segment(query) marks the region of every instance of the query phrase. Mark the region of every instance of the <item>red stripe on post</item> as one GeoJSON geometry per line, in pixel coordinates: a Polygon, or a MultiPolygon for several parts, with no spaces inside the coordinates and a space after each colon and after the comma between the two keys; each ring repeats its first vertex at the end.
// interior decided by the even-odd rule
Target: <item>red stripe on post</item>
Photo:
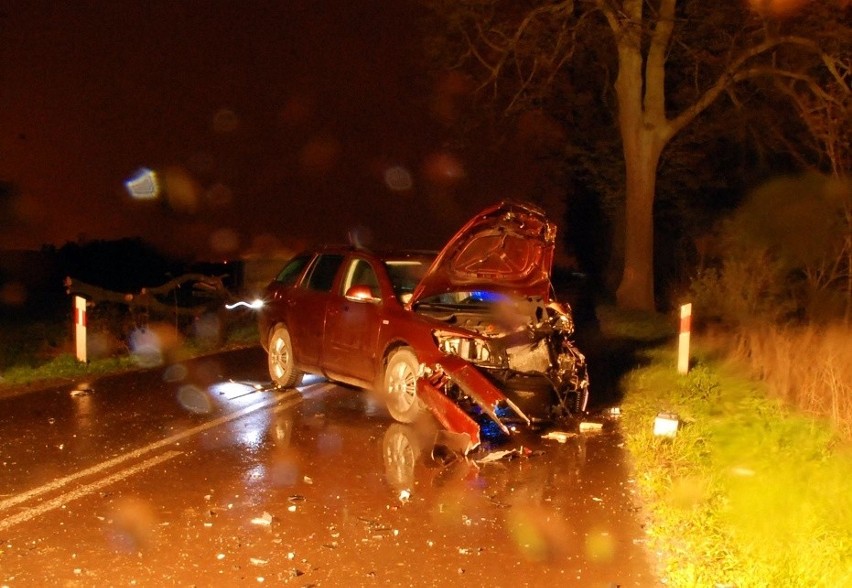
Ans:
{"type": "Polygon", "coordinates": [[[86,327],[87,325],[87,312],[84,310],[79,308],[75,308],[75,325],[78,325],[86,327]]]}
{"type": "Polygon", "coordinates": [[[682,333],[691,332],[691,314],[687,314],[686,316],[682,316],[680,322],[680,332],[682,333]]]}

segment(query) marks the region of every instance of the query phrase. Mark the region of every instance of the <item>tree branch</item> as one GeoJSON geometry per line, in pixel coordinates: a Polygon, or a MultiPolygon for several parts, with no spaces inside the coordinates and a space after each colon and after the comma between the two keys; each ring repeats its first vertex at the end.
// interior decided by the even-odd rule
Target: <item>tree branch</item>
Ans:
{"type": "Polygon", "coordinates": [[[731,62],[720,75],[714,84],[703,93],[693,104],[671,120],[667,130],[668,138],[675,135],[705,110],[731,85],[745,78],[754,76],[737,77],[741,70],[750,60],[768,52],[783,45],[794,45],[804,47],[818,54],[822,55],[820,48],[814,41],[806,38],[794,36],[781,36],[766,40],[744,51],[731,62]]]}

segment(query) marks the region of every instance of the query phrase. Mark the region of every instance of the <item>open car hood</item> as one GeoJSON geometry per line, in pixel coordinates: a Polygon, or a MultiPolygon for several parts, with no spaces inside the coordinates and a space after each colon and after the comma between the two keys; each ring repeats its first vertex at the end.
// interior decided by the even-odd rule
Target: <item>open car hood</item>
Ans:
{"type": "Polygon", "coordinates": [[[542,210],[530,204],[504,201],[477,214],[452,237],[434,261],[414,291],[410,303],[414,305],[423,299],[450,292],[482,290],[526,296],[548,297],[556,231],[555,225],[548,220],[542,210]]]}

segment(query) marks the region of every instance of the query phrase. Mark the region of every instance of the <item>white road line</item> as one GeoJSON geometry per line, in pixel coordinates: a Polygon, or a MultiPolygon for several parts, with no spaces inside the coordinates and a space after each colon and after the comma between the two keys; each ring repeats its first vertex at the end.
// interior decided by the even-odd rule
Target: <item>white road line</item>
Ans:
{"type": "Polygon", "coordinates": [[[297,390],[287,391],[284,396],[256,403],[237,411],[140,448],[67,476],[55,480],[51,482],[0,502],[0,512],[20,503],[49,492],[57,490],[71,482],[80,478],[98,473],[116,466],[126,461],[138,458],[147,453],[175,443],[203,431],[242,417],[253,412],[275,404],[284,399],[290,399],[295,396],[298,400],[291,405],[298,404],[302,399],[297,390]]]}
{"type": "Polygon", "coordinates": [[[303,396],[315,396],[337,387],[337,384],[329,382],[320,382],[308,385],[302,389],[303,396]]]}
{"type": "Polygon", "coordinates": [[[20,523],[24,522],[58,508],[68,503],[83,497],[102,488],[183,454],[182,452],[173,450],[154,457],[94,482],[82,486],[74,490],[61,495],[5,519],[0,519],[0,532],[20,523]]]}

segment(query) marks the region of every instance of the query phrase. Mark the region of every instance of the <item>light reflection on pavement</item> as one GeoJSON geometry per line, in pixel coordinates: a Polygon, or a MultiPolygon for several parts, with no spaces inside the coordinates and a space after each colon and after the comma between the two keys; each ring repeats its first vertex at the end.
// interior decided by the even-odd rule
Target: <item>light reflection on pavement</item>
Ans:
{"type": "Polygon", "coordinates": [[[188,365],[186,378],[174,383],[143,373],[97,382],[85,403],[69,397],[67,389],[4,400],[0,430],[1,464],[0,495],[0,586],[70,585],[238,585],[268,582],[305,586],[442,585],[454,582],[500,586],[656,586],[644,546],[644,535],[632,500],[633,484],[617,431],[609,423],[600,434],[570,436],[563,444],[528,434],[508,446],[486,448],[467,459],[432,454],[433,431],[393,423],[370,395],[320,380],[308,382],[298,391],[269,389],[262,352],[249,350],[188,365]],[[142,453],[14,505],[9,500],[57,480],[152,446],[142,453]],[[181,405],[176,389],[190,381],[204,392],[211,409],[203,414],[181,405]],[[94,489],[4,528],[3,522],[88,485],[94,489]],[[522,455],[489,463],[476,462],[493,449],[519,449],[522,455]]]}

